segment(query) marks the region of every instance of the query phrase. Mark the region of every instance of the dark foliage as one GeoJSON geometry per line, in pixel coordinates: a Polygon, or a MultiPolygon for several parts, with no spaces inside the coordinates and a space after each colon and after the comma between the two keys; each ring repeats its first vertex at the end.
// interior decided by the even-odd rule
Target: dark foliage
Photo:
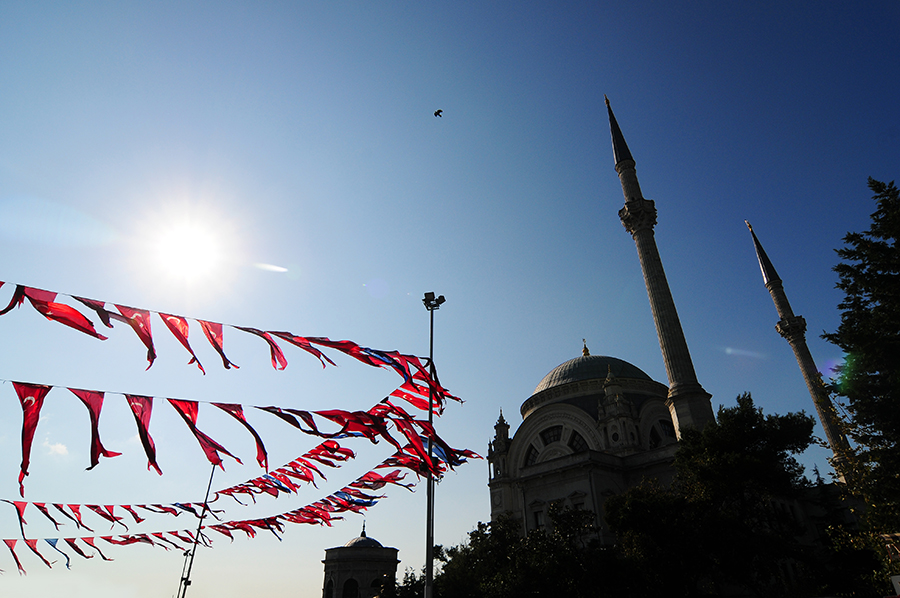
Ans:
{"type": "Polygon", "coordinates": [[[844,300],[838,305],[842,312],[839,330],[822,336],[845,352],[845,363],[829,388],[846,410],[845,428],[854,445],[850,458],[851,472],[848,481],[854,493],[864,498],[866,506],[865,521],[869,530],[875,532],[900,532],[900,395],[900,244],[900,193],[893,182],[886,184],[870,178],[868,183],[876,203],[876,210],[871,216],[872,222],[869,231],[848,233],[844,238],[845,246],[836,252],[842,261],[834,269],[840,278],[836,287],[844,292],[844,300]]]}
{"type": "Polygon", "coordinates": [[[607,501],[607,521],[618,536],[621,554],[648,572],[645,591],[678,596],[727,593],[733,591],[765,596],[790,595],[797,592],[797,586],[787,583],[781,572],[785,563],[803,561],[804,555],[795,538],[799,528],[787,511],[775,508],[774,501],[792,498],[807,485],[800,466],[791,454],[804,451],[812,442],[813,419],[801,413],[766,416],[754,406],[750,395],[738,396],[736,408],[719,408],[718,422],[708,425],[703,431],[685,430],[676,459],[677,478],[669,489],[649,482],[607,501]]]}
{"type": "MultiPolygon", "coordinates": [[[[479,524],[469,535],[468,541],[458,546],[448,548],[436,547],[435,555],[441,566],[435,578],[434,594],[436,598],[512,598],[532,596],[569,596],[575,598],[594,597],[625,589],[627,563],[618,562],[613,551],[604,551],[599,547],[593,512],[551,508],[548,513],[551,524],[548,529],[536,530],[524,537],[520,536],[520,523],[509,519],[479,524]]],[[[425,582],[408,570],[403,584],[397,587],[397,596],[411,596],[425,582]]]]}

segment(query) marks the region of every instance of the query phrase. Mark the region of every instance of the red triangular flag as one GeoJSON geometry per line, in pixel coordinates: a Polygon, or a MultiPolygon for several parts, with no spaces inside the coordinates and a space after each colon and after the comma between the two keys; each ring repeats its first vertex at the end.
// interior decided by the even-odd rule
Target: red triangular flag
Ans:
{"type": "Polygon", "coordinates": [[[257,460],[260,466],[267,470],[267,452],[261,438],[255,430],[246,420],[243,411],[242,406],[238,404],[211,403],[215,406],[230,414],[242,424],[253,436],[256,442],[257,448],[257,460]]]}
{"type": "Polygon", "coordinates": [[[148,459],[148,470],[152,467],[156,470],[159,475],[163,474],[156,461],[156,456],[155,445],[152,438],[149,433],[149,426],[152,410],[152,397],[133,395],[125,395],[128,403],[133,413],[138,429],[140,439],[148,459]]]}
{"type": "Polygon", "coordinates": [[[150,315],[149,311],[116,305],[116,308],[127,318],[129,324],[138,336],[147,349],[148,370],[153,364],[156,354],[152,338],[150,315]]]}
{"type": "Polygon", "coordinates": [[[7,546],[14,559],[18,569],[19,573],[23,575],[27,575],[27,573],[21,564],[16,554],[14,549],[17,542],[17,539],[4,539],[4,542],[7,546]]]}
{"type": "Polygon", "coordinates": [[[93,469],[99,462],[99,457],[101,456],[109,458],[121,455],[121,453],[109,451],[104,448],[100,440],[98,427],[100,414],[102,407],[104,396],[103,392],[92,391],[79,389],[69,388],[69,390],[79,398],[87,408],[89,412],[91,427],[90,465],[87,470],[93,469]]]}
{"type": "Polygon", "coordinates": [[[96,550],[103,560],[108,561],[113,561],[114,559],[107,558],[97,546],[95,545],[93,537],[83,537],[80,539],[89,545],[96,550]]]}
{"type": "Polygon", "coordinates": [[[93,558],[93,555],[88,555],[81,550],[76,544],[76,538],[64,538],[64,541],[77,553],[84,558],[88,559],[93,558]]]}
{"type": "Polygon", "coordinates": [[[218,466],[224,470],[221,459],[218,453],[220,451],[234,458],[237,462],[243,464],[240,460],[221,445],[204,433],[197,429],[196,424],[198,412],[198,405],[196,401],[173,399],[167,399],[181,416],[197,439],[202,449],[210,463],[218,466]]]}
{"type": "Polygon", "coordinates": [[[106,340],[106,337],[96,332],[92,323],[80,312],[68,305],[54,302],[57,293],[26,287],[23,292],[36,310],[49,319],[57,321],[72,328],[83,332],[101,340],[106,340]]]}
{"type": "Polygon", "coordinates": [[[160,317],[168,328],[176,338],[186,349],[192,355],[189,365],[196,363],[199,369],[205,374],[205,370],[192,349],[188,341],[189,327],[187,320],[183,317],[167,314],[159,313],[160,317]]]}
{"type": "Polygon", "coordinates": [[[223,364],[226,369],[234,368],[239,369],[237,365],[233,363],[225,356],[223,348],[223,326],[219,323],[198,320],[205,335],[213,347],[223,360],[223,364]]]}
{"type": "Polygon", "coordinates": [[[24,541],[34,554],[38,556],[48,567],[48,568],[52,568],[51,563],[37,550],[36,545],[38,539],[24,539],[24,541]]]}
{"type": "Polygon", "coordinates": [[[284,370],[287,365],[287,361],[281,349],[274,340],[269,333],[254,328],[234,326],[235,328],[258,336],[263,339],[268,343],[270,350],[270,354],[273,367],[277,370],[284,370]]]}
{"type": "Polygon", "coordinates": [[[51,387],[47,386],[12,382],[21,403],[23,411],[22,446],[22,460],[19,478],[20,495],[24,496],[23,480],[28,474],[28,469],[30,462],[30,454],[35,431],[39,418],[44,399],[51,387]]]}

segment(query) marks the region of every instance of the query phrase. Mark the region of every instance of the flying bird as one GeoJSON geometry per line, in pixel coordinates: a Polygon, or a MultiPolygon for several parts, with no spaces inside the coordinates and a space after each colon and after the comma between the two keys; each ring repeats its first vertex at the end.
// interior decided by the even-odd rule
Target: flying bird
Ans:
{"type": "Polygon", "coordinates": [[[443,110],[441,109],[439,109],[434,112],[434,116],[437,117],[442,117],[442,114],[443,110]]]}

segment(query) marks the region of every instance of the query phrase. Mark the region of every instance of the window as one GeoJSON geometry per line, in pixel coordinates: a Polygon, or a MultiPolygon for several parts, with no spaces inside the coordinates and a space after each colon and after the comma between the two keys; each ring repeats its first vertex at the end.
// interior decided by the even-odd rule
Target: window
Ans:
{"type": "Polygon", "coordinates": [[[530,445],[526,454],[525,461],[525,466],[529,466],[535,464],[538,458],[538,452],[533,445],[530,445]]]}
{"type": "Polygon", "coordinates": [[[538,529],[544,527],[544,516],[543,511],[534,511],[534,518],[535,528],[538,529]]]}
{"type": "Polygon", "coordinates": [[[568,442],[568,446],[576,453],[585,451],[589,448],[586,441],[578,432],[573,430],[571,434],[568,442]]]}
{"type": "Polygon", "coordinates": [[[359,586],[356,580],[351,578],[345,582],[343,587],[342,598],[359,598],[359,586]]]}
{"type": "Polygon", "coordinates": [[[666,437],[675,439],[677,437],[673,423],[670,419],[662,419],[659,421],[659,425],[663,433],[666,437]]]}
{"type": "Polygon", "coordinates": [[[540,435],[543,442],[545,446],[558,441],[561,439],[562,430],[562,426],[553,426],[542,431],[540,435]]]}
{"type": "Polygon", "coordinates": [[[333,580],[329,580],[326,585],[324,593],[324,598],[334,598],[334,584],[333,580]]]}
{"type": "Polygon", "coordinates": [[[660,446],[661,442],[661,437],[658,431],[656,426],[651,429],[649,439],[649,448],[654,449],[660,446]]]}

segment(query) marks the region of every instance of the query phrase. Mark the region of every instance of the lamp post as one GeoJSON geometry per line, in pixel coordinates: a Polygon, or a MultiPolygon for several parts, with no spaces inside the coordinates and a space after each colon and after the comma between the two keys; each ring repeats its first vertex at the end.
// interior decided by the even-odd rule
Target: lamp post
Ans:
{"type": "Polygon", "coordinates": [[[185,558],[177,596],[179,598],[184,598],[187,590],[191,583],[190,576],[197,546],[201,538],[203,520],[209,508],[208,501],[216,465],[213,463],[206,494],[199,519],[197,531],[194,540],[192,548],[184,553],[185,558]]]}
{"type": "MultiPolygon", "coordinates": [[[[434,535],[434,474],[429,470],[427,481],[426,532],[426,554],[425,558],[426,574],[424,593],[424,598],[433,598],[433,557],[434,535]]],[[[436,369],[434,364],[433,351],[434,329],[434,312],[446,301],[443,295],[436,297],[434,292],[426,292],[423,299],[423,303],[430,316],[429,353],[429,369],[431,378],[436,380],[436,369]]],[[[429,385],[429,399],[428,420],[433,426],[433,387],[429,385]]],[[[428,456],[431,461],[433,449],[433,440],[429,436],[428,443],[428,456]]]]}

